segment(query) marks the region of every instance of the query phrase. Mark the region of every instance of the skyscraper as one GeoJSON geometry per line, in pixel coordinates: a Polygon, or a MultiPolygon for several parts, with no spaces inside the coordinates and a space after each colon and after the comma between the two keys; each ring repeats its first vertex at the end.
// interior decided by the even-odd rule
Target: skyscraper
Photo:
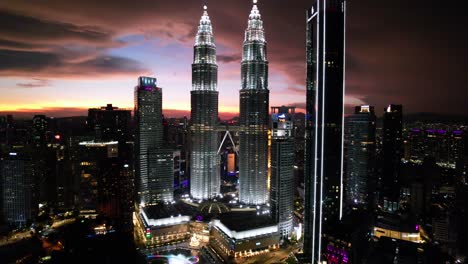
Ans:
{"type": "Polygon", "coordinates": [[[149,167],[158,165],[156,164],[149,164],[149,151],[153,149],[159,149],[162,145],[163,128],[162,119],[162,89],[157,87],[156,78],[144,77],[139,77],[138,85],[135,89],[135,109],[134,113],[135,123],[135,167],[137,184],[140,203],[147,204],[152,204],[158,202],[160,197],[172,197],[172,189],[170,194],[165,195],[158,193],[161,189],[155,189],[150,187],[157,181],[155,174],[150,174],[149,171],[155,171],[149,167]]]}
{"type": "Polygon", "coordinates": [[[314,0],[311,8],[307,12],[306,22],[307,32],[306,38],[307,56],[307,80],[306,125],[305,192],[304,233],[304,253],[308,260],[314,263],[321,263],[324,247],[322,247],[323,234],[332,228],[332,224],[340,220],[342,216],[343,182],[342,172],[343,158],[343,121],[345,46],[345,24],[346,0],[314,0]]]}
{"type": "Polygon", "coordinates": [[[373,201],[372,193],[374,190],[375,182],[375,170],[376,140],[375,136],[376,128],[376,119],[374,106],[364,105],[355,107],[355,113],[347,118],[345,125],[345,165],[346,163],[345,190],[346,203],[349,208],[364,207],[368,209],[373,201]]]}
{"type": "Polygon", "coordinates": [[[47,118],[45,115],[35,115],[33,118],[33,141],[35,146],[38,147],[44,147],[46,144],[46,135],[48,127],[48,123],[47,118]]]}
{"type": "Polygon", "coordinates": [[[95,133],[95,139],[101,141],[114,141],[124,142],[130,139],[131,131],[130,127],[131,121],[131,111],[115,107],[111,104],[107,104],[107,106],[98,108],[94,108],[88,109],[88,113],[87,124],[88,128],[95,133]]]}
{"type": "Polygon", "coordinates": [[[260,13],[254,0],[253,7],[249,16],[248,26],[245,32],[245,38],[243,46],[243,53],[241,65],[242,87],[240,91],[240,116],[239,120],[240,128],[239,183],[240,187],[239,196],[241,203],[250,204],[266,204],[268,197],[267,183],[268,175],[267,161],[268,153],[268,129],[269,119],[268,114],[269,101],[268,78],[268,65],[266,47],[265,35],[260,13]]]}
{"type": "Polygon", "coordinates": [[[191,172],[190,191],[193,198],[198,199],[208,199],[219,194],[220,190],[219,159],[217,154],[218,134],[216,129],[218,118],[218,102],[217,79],[216,48],[213,35],[211,22],[207,12],[207,7],[204,5],[204,11],[199,24],[194,47],[194,60],[192,66],[191,116],[191,167],[191,172]]]}
{"type": "Polygon", "coordinates": [[[12,225],[24,227],[29,219],[30,221],[33,214],[33,180],[31,159],[20,153],[14,152],[10,152],[0,159],[0,183],[1,199],[2,203],[1,208],[5,222],[12,225]]]}
{"type": "Polygon", "coordinates": [[[390,105],[384,109],[383,124],[383,143],[382,150],[383,154],[382,161],[383,165],[382,167],[383,171],[381,185],[382,192],[381,195],[383,199],[384,209],[391,211],[396,210],[398,206],[399,192],[399,188],[398,179],[401,160],[403,156],[402,118],[403,117],[402,110],[402,105],[390,105]]]}
{"type": "Polygon", "coordinates": [[[271,165],[270,198],[271,213],[272,217],[278,225],[278,229],[281,236],[287,238],[291,235],[293,229],[294,183],[294,158],[295,154],[294,149],[294,117],[295,107],[272,107],[272,120],[271,165]]]}

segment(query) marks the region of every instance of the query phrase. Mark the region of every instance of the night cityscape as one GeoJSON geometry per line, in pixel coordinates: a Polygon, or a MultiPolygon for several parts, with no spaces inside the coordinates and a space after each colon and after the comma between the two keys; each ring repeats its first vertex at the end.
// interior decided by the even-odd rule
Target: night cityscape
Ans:
{"type": "Polygon", "coordinates": [[[468,70],[468,17],[465,13],[468,2],[341,0],[180,0],[52,1],[4,0],[0,2],[0,263],[70,263],[207,264],[238,263],[261,264],[445,264],[468,263],[468,70]]]}

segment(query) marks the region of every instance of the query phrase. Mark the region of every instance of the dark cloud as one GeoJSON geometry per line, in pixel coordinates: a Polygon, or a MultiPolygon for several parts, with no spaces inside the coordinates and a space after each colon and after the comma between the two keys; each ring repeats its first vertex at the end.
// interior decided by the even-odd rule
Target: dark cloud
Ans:
{"type": "MultiPolygon", "coordinates": [[[[107,56],[106,51],[111,48],[121,47],[126,44],[116,39],[116,35],[109,29],[80,25],[75,25],[70,23],[36,18],[9,12],[0,9],[0,76],[14,76],[21,77],[40,76],[50,78],[60,78],[90,76],[123,75],[132,75],[149,72],[142,64],[132,59],[115,56],[107,56]]],[[[17,87],[40,87],[47,86],[42,83],[18,83],[17,87]]]]}
{"type": "Polygon", "coordinates": [[[55,45],[60,44],[85,44],[97,46],[120,46],[123,44],[112,40],[113,34],[97,27],[85,26],[80,26],[68,23],[49,20],[45,20],[11,13],[0,10],[0,26],[0,36],[7,38],[8,41],[25,42],[31,41],[37,44],[51,44],[55,45]]]}
{"type": "MultiPolygon", "coordinates": [[[[347,8],[347,69],[346,73],[347,93],[350,102],[363,102],[375,105],[379,112],[389,103],[404,103],[406,112],[468,113],[466,105],[468,76],[465,71],[468,67],[468,35],[464,33],[468,25],[466,13],[468,2],[455,0],[446,5],[438,1],[417,0],[413,1],[402,0],[386,1],[364,0],[348,1],[347,8]]],[[[115,41],[120,36],[145,33],[148,38],[158,37],[192,46],[197,24],[201,14],[201,2],[189,0],[172,1],[152,0],[143,0],[136,2],[128,0],[117,0],[112,2],[87,0],[77,1],[47,1],[5,0],[0,2],[1,18],[0,23],[0,70],[3,76],[8,69],[3,66],[5,50],[21,59],[25,59],[25,53],[12,53],[22,51],[32,56],[30,62],[12,62],[12,57],[7,57],[10,66],[29,70],[21,72],[26,76],[44,65],[57,69],[54,65],[81,67],[85,70],[108,70],[112,73],[111,67],[117,67],[117,71],[128,71],[138,66],[138,62],[114,60],[107,65],[105,52],[109,47],[126,44],[115,41]],[[76,50],[67,50],[64,44],[74,40],[81,46],[103,48],[80,51],[76,56],[76,50]],[[15,24],[10,28],[1,21],[15,24]],[[120,68],[120,63],[127,65],[120,68]],[[74,56],[80,59],[73,61],[74,56]]],[[[288,92],[301,92],[305,84],[305,12],[312,2],[306,0],[284,1],[280,0],[260,1],[259,6],[264,22],[268,44],[268,56],[271,74],[281,74],[286,77],[288,92]]],[[[214,28],[217,47],[223,47],[223,54],[217,58],[220,63],[233,63],[240,58],[242,41],[252,1],[225,0],[209,2],[209,12],[214,28]]],[[[70,67],[65,72],[72,72],[70,67]]]]}
{"type": "Polygon", "coordinates": [[[138,74],[144,74],[149,71],[138,62],[132,59],[114,56],[109,56],[101,55],[77,62],[72,62],[66,61],[64,57],[59,54],[48,52],[32,52],[5,50],[0,50],[0,58],[2,58],[2,63],[0,63],[0,76],[41,76],[53,78],[82,77],[84,73],[88,76],[130,75],[134,76],[138,74]]]}
{"type": "Polygon", "coordinates": [[[217,61],[225,63],[237,62],[240,63],[241,59],[241,58],[240,54],[234,54],[232,55],[217,55],[217,61]]]}

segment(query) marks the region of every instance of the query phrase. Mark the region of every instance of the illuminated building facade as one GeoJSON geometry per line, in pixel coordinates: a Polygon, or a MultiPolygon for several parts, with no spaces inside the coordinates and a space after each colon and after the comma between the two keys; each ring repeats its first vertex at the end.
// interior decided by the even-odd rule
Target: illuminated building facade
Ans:
{"type": "Polygon", "coordinates": [[[11,152],[0,158],[0,195],[1,206],[0,208],[5,222],[13,226],[24,227],[27,221],[32,219],[33,213],[33,208],[37,207],[33,205],[33,175],[31,159],[20,153],[11,152]]]}
{"type": "Polygon", "coordinates": [[[293,230],[294,184],[294,121],[294,117],[295,107],[286,107],[272,107],[272,119],[271,164],[270,195],[270,200],[271,216],[278,225],[279,232],[282,237],[289,238],[293,230]]]}
{"type": "Polygon", "coordinates": [[[148,180],[149,198],[152,203],[159,202],[163,202],[168,203],[173,201],[174,167],[174,151],[170,149],[160,148],[152,148],[148,150],[148,173],[149,177],[148,180]]]}
{"type": "Polygon", "coordinates": [[[377,238],[386,237],[394,239],[407,241],[415,243],[422,243],[421,233],[420,226],[415,223],[410,223],[410,221],[404,219],[399,216],[395,215],[387,215],[383,216],[379,216],[373,228],[373,236],[377,238]]]}
{"type": "Polygon", "coordinates": [[[147,246],[153,245],[154,246],[160,246],[171,243],[184,241],[189,238],[190,230],[190,223],[191,217],[180,212],[171,205],[158,204],[158,205],[141,208],[139,216],[137,219],[137,228],[139,236],[145,241],[147,246]]]}
{"type": "Polygon", "coordinates": [[[394,211],[398,208],[399,188],[398,180],[401,160],[403,157],[403,138],[402,134],[403,124],[402,126],[403,110],[402,105],[390,105],[384,109],[383,124],[383,144],[382,149],[383,157],[382,166],[383,171],[382,180],[380,184],[381,190],[381,196],[383,200],[384,208],[389,211],[394,211]]]}
{"type": "Polygon", "coordinates": [[[218,134],[216,128],[218,121],[218,102],[217,79],[216,47],[212,30],[212,25],[205,6],[204,11],[199,24],[194,47],[194,60],[192,66],[191,116],[191,125],[190,129],[191,141],[191,153],[190,157],[191,171],[190,192],[192,197],[196,199],[208,199],[217,196],[220,191],[219,158],[217,154],[218,134]]]}
{"type": "Polygon", "coordinates": [[[361,207],[368,208],[373,196],[371,195],[375,182],[375,170],[376,140],[375,136],[376,130],[376,118],[373,106],[364,105],[355,107],[355,113],[347,118],[345,125],[345,154],[346,163],[345,190],[346,203],[349,208],[354,208],[361,207]]]}
{"type": "Polygon", "coordinates": [[[268,151],[269,101],[268,78],[268,65],[266,48],[265,34],[260,14],[255,1],[249,17],[248,26],[245,32],[245,38],[243,46],[243,53],[241,65],[241,76],[242,87],[240,91],[240,113],[239,122],[240,126],[239,185],[239,196],[241,203],[258,205],[267,203],[268,199],[268,191],[267,187],[268,171],[267,163],[268,151]]]}
{"type": "Polygon", "coordinates": [[[233,259],[238,259],[245,258],[262,254],[266,254],[279,248],[280,238],[278,231],[278,227],[268,216],[259,216],[249,213],[227,213],[220,216],[220,219],[214,219],[211,223],[212,227],[211,230],[210,247],[228,263],[233,259]]]}
{"type": "MultiPolygon", "coordinates": [[[[173,191],[166,188],[152,188],[157,180],[160,184],[157,174],[150,174],[150,171],[157,172],[157,167],[150,167],[158,165],[149,163],[149,151],[153,150],[154,155],[158,155],[156,149],[161,148],[163,135],[162,106],[162,89],[157,86],[156,78],[144,77],[139,77],[138,84],[135,89],[135,108],[134,112],[135,124],[135,164],[136,178],[138,189],[138,195],[141,204],[151,204],[168,200],[160,200],[166,197],[173,197],[173,191]],[[165,193],[160,193],[163,189],[165,193]]],[[[164,181],[164,186],[173,185],[172,172],[172,168],[170,171],[170,183],[164,181]]],[[[163,178],[168,181],[168,177],[163,178]]]]}
{"type": "Polygon", "coordinates": [[[345,61],[345,28],[346,0],[314,0],[311,8],[307,12],[306,22],[307,30],[306,40],[307,56],[307,79],[306,126],[305,183],[304,238],[304,255],[313,263],[321,263],[325,248],[322,244],[323,234],[332,228],[333,223],[338,222],[342,216],[343,184],[343,116],[345,61]]]}

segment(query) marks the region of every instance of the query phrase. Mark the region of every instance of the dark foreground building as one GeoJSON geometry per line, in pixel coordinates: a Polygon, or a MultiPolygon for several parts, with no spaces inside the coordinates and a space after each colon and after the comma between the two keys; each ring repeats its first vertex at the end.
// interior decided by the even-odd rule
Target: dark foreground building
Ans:
{"type": "Polygon", "coordinates": [[[324,248],[322,244],[323,235],[332,228],[332,225],[340,220],[342,216],[343,184],[342,170],[343,158],[343,128],[344,72],[345,27],[346,0],[314,0],[311,8],[307,12],[307,33],[306,37],[307,55],[307,90],[306,119],[305,190],[304,235],[304,253],[311,262],[320,263],[323,259],[324,248]]]}
{"type": "Polygon", "coordinates": [[[390,212],[394,211],[398,209],[398,204],[400,187],[399,180],[400,164],[403,157],[403,144],[402,127],[403,129],[402,120],[403,115],[402,113],[403,109],[402,105],[390,105],[384,109],[383,124],[383,146],[382,150],[383,154],[382,166],[383,172],[381,186],[381,195],[380,200],[383,204],[384,209],[390,212]]]}

